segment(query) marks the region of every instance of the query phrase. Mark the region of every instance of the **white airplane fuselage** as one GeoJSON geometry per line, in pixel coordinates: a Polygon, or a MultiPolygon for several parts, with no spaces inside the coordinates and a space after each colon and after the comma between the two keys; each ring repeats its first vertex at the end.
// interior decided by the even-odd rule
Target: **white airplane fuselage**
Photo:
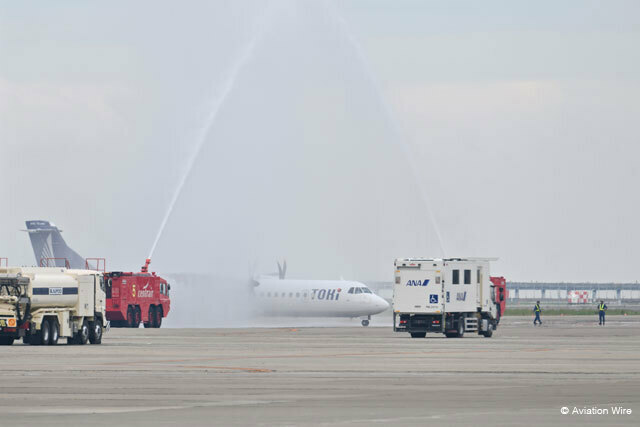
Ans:
{"type": "Polygon", "coordinates": [[[387,301],[371,292],[364,284],[352,281],[336,280],[309,280],[279,279],[270,277],[257,279],[258,285],[253,289],[260,310],[269,315],[304,317],[365,317],[384,312],[389,306],[387,301]]]}

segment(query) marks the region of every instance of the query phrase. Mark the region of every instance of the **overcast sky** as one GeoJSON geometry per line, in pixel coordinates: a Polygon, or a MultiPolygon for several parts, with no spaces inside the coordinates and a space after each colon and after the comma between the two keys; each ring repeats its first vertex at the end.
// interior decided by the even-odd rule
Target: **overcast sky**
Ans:
{"type": "Polygon", "coordinates": [[[437,227],[447,256],[497,256],[492,272],[511,280],[638,281],[640,180],[637,164],[640,153],[640,4],[636,1],[468,1],[363,1],[328,2],[165,2],[1,2],[0,7],[0,252],[14,264],[35,263],[23,226],[26,219],[49,219],[63,228],[68,243],[84,256],[106,256],[109,269],[134,269],[142,265],[203,128],[203,145],[154,254],[153,269],[162,272],[246,273],[253,262],[262,273],[274,271],[276,258],[287,258],[292,277],[392,280],[394,257],[441,256],[437,227]],[[208,122],[215,106],[219,112],[208,122]]]}

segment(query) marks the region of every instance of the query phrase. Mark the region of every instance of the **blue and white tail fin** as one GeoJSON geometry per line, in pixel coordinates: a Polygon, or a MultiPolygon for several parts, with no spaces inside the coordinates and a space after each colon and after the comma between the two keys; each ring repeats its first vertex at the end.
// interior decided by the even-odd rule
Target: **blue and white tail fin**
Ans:
{"type": "Polygon", "coordinates": [[[67,259],[70,268],[77,269],[84,269],[86,265],[85,259],[72,249],[68,247],[61,235],[61,230],[54,224],[48,221],[36,220],[26,221],[27,230],[29,234],[37,265],[44,263],[49,266],[64,267],[67,259]]]}

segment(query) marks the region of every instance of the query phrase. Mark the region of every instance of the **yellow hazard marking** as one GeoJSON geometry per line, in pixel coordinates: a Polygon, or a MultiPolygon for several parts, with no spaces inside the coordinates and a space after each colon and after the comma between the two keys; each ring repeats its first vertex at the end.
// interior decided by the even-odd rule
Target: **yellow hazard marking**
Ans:
{"type": "Polygon", "coordinates": [[[135,298],[136,296],[136,286],[135,281],[132,286],[132,297],[135,298]]]}

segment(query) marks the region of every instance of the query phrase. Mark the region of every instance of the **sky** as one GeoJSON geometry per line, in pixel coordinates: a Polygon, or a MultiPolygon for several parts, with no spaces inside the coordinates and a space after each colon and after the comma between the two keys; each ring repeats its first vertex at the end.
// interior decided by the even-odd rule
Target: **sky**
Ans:
{"type": "Polygon", "coordinates": [[[498,256],[491,273],[516,281],[636,282],[640,247],[638,173],[640,98],[640,3],[633,1],[464,1],[359,1],[78,2],[0,2],[0,253],[13,264],[35,264],[26,234],[20,231],[28,219],[51,220],[61,227],[68,244],[85,256],[106,257],[109,270],[134,270],[143,264],[183,175],[187,177],[153,255],[152,268],[165,273],[202,273],[240,277],[275,271],[277,259],[287,259],[290,277],[391,281],[395,257],[498,256]]]}

